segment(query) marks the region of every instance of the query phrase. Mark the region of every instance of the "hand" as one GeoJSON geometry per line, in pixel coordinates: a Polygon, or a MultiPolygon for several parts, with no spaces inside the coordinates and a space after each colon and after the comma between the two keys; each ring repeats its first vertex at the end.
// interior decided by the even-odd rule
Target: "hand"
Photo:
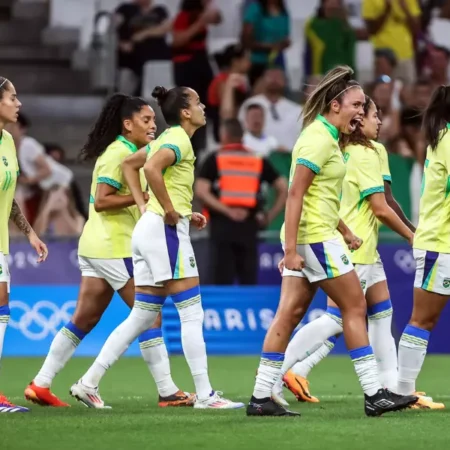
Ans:
{"type": "Polygon", "coordinates": [[[353,251],[358,250],[361,246],[363,242],[361,239],[356,236],[351,232],[346,233],[348,234],[343,235],[344,240],[347,245],[349,250],[353,251]]]}
{"type": "Polygon", "coordinates": [[[248,217],[249,213],[249,210],[244,208],[229,208],[228,213],[228,217],[232,220],[236,222],[241,222],[245,221],[248,217]]]}
{"type": "Polygon", "coordinates": [[[207,220],[205,216],[202,214],[197,212],[193,212],[192,215],[190,222],[193,225],[199,230],[201,230],[205,228],[207,224],[207,220]]]}
{"type": "Polygon", "coordinates": [[[276,51],[282,51],[289,47],[291,44],[291,42],[289,38],[286,38],[273,44],[273,50],[276,51]]]}
{"type": "Polygon", "coordinates": [[[413,246],[414,237],[414,233],[411,232],[411,233],[407,240],[409,244],[409,245],[413,246]]]}
{"type": "Polygon", "coordinates": [[[230,74],[227,80],[227,84],[233,88],[240,88],[241,86],[245,86],[248,84],[248,80],[246,76],[242,74],[235,73],[231,73],[233,74],[230,74]]]}
{"type": "Polygon", "coordinates": [[[282,275],[285,265],[284,267],[284,258],[283,258],[279,261],[278,266],[278,268],[281,275],[282,275]]]}
{"type": "Polygon", "coordinates": [[[179,213],[173,210],[165,213],[164,219],[164,223],[171,226],[176,226],[181,216],[179,213]]]}
{"type": "Polygon", "coordinates": [[[38,254],[38,258],[37,262],[40,263],[46,260],[48,255],[48,250],[46,244],[41,241],[36,234],[37,233],[32,232],[29,237],[29,240],[30,244],[38,254]]]}
{"type": "Polygon", "coordinates": [[[305,262],[303,257],[301,256],[296,252],[291,252],[293,253],[285,253],[284,260],[284,267],[289,270],[294,271],[302,271],[305,266],[305,262]]]}

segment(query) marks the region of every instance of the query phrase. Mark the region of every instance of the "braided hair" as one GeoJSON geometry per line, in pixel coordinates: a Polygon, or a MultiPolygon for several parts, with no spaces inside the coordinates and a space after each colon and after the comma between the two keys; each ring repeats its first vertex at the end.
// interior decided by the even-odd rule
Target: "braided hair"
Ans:
{"type": "Polygon", "coordinates": [[[134,97],[118,93],[110,97],[104,106],[97,120],[88,136],[87,141],[83,147],[80,156],[82,160],[93,160],[99,157],[111,143],[115,141],[116,137],[122,133],[124,120],[129,119],[136,113],[140,112],[141,108],[149,104],[143,99],[138,97],[134,97]]]}

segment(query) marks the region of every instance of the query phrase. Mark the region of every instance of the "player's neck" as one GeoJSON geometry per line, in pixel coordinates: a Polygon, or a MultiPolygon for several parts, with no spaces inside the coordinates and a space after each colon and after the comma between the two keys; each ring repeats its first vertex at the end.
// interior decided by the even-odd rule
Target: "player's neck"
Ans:
{"type": "Polygon", "coordinates": [[[188,133],[189,138],[193,138],[192,137],[195,132],[199,127],[196,126],[189,123],[184,123],[180,125],[185,131],[187,135],[188,133]]]}
{"type": "Polygon", "coordinates": [[[339,119],[336,114],[325,113],[323,116],[329,123],[339,129],[339,119]]]}
{"type": "Polygon", "coordinates": [[[2,134],[4,129],[6,125],[6,123],[0,119],[0,135],[2,134]]]}

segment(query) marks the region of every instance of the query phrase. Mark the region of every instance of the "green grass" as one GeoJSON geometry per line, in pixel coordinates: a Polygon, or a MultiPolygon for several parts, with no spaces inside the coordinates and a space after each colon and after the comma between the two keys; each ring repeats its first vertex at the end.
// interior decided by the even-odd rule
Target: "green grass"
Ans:
{"type": "MultiPolygon", "coordinates": [[[[349,358],[332,356],[315,368],[310,377],[312,393],[320,397],[321,403],[313,405],[296,403],[288,391],[286,396],[294,409],[302,412],[302,418],[246,418],[244,410],[226,411],[202,411],[189,408],[159,409],[154,384],[143,362],[138,359],[123,359],[110,370],[100,387],[102,396],[113,410],[91,410],[73,401],[68,394],[70,386],[86,369],[92,360],[75,358],[56,379],[53,387],[55,393],[72,404],[70,409],[54,409],[31,406],[32,412],[28,414],[0,414],[0,450],[77,450],[212,449],[216,450],[301,448],[306,449],[415,449],[448,448],[450,440],[450,411],[408,411],[384,416],[380,418],[368,418],[364,415],[361,392],[349,358]]],[[[215,357],[208,360],[213,387],[224,391],[227,397],[246,402],[252,391],[258,357],[215,357]]],[[[24,405],[23,390],[42,364],[42,359],[21,359],[7,358],[2,361],[1,388],[13,401],[24,405]]],[[[438,400],[450,399],[449,375],[450,371],[450,357],[429,357],[417,386],[438,400]]],[[[192,391],[193,385],[184,358],[172,358],[172,373],[180,388],[192,391]]]]}

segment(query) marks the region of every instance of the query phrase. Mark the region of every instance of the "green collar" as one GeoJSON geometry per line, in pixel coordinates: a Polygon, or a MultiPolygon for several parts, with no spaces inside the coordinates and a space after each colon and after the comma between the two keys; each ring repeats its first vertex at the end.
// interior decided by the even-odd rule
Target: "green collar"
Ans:
{"type": "Polygon", "coordinates": [[[121,135],[120,135],[116,137],[116,140],[120,141],[127,146],[132,153],[134,153],[138,151],[139,150],[137,146],[129,141],[124,137],[121,135]]]}
{"type": "Polygon", "coordinates": [[[0,145],[3,139],[3,129],[0,133],[0,145]]]}
{"type": "Polygon", "coordinates": [[[450,123],[447,123],[446,127],[448,128],[446,129],[450,129],[450,123]]]}
{"type": "Polygon", "coordinates": [[[334,140],[338,141],[339,137],[339,130],[333,125],[326,120],[322,115],[318,115],[316,118],[316,120],[318,120],[323,123],[333,138],[334,140]]]}

